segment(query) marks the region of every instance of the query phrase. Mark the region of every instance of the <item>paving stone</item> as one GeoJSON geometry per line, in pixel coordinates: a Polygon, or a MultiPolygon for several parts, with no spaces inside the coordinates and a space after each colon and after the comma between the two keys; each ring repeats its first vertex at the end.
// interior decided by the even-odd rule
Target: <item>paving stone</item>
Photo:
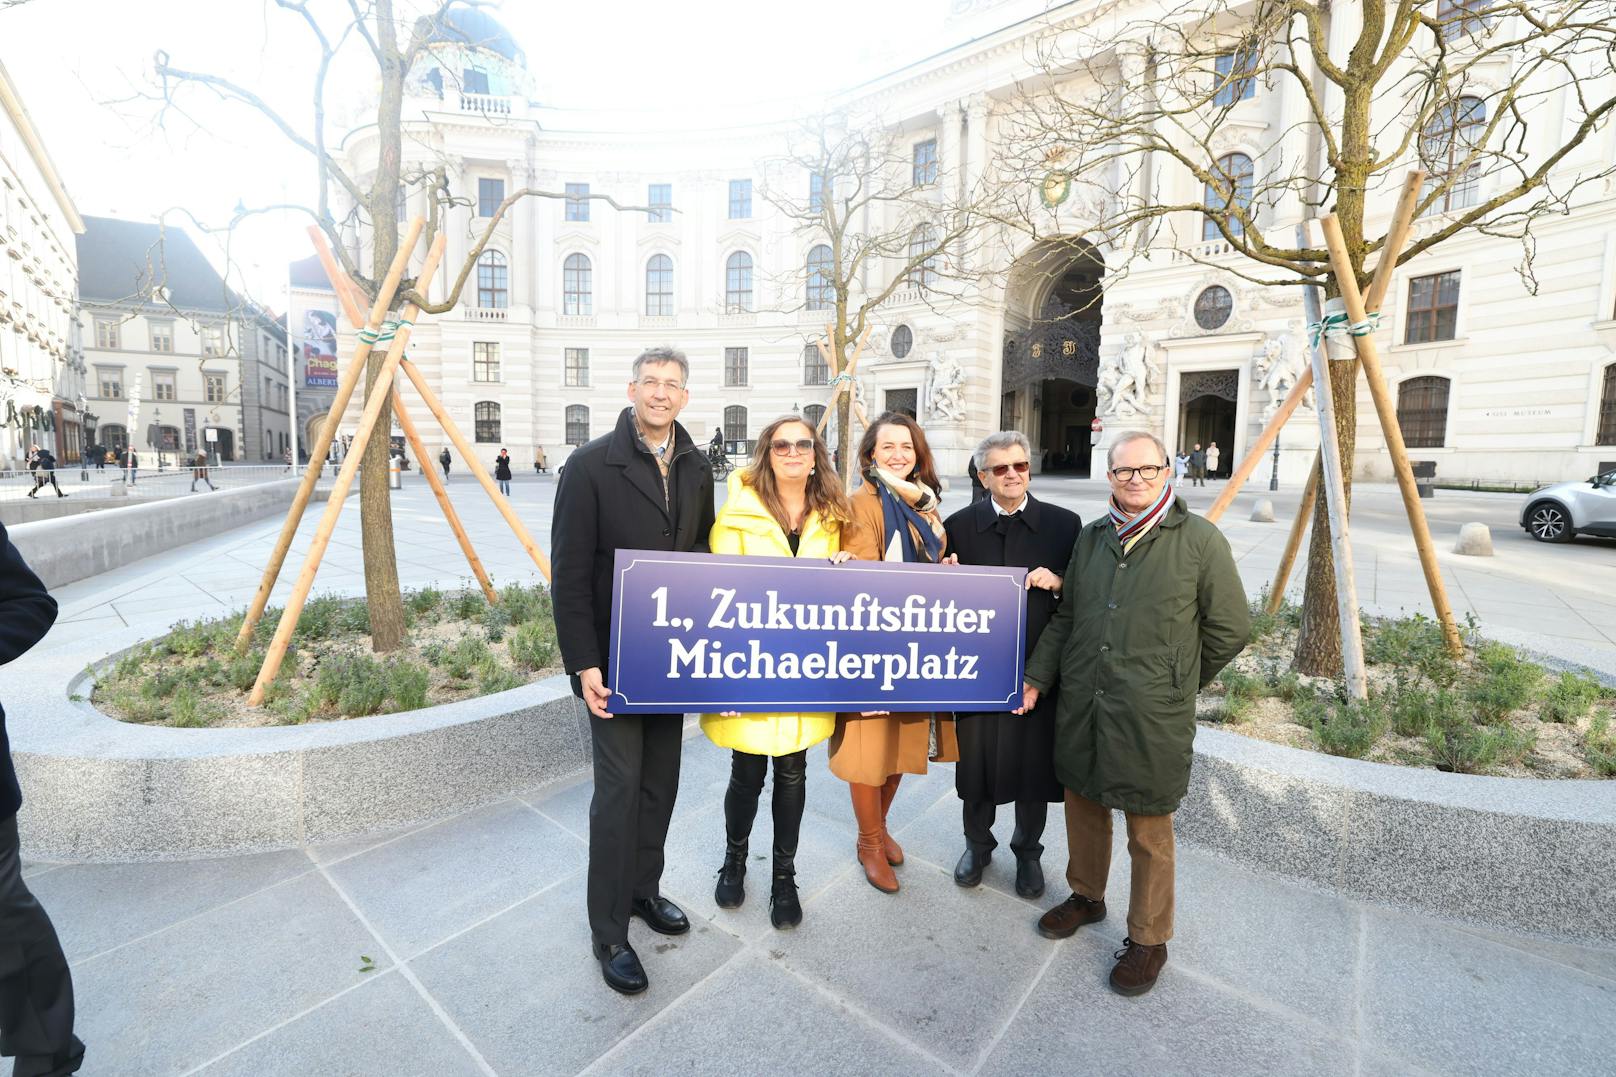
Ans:
{"type": "Polygon", "coordinates": [[[697,922],[687,936],[658,936],[635,919],[629,937],[644,963],[651,985],[641,996],[620,997],[605,985],[591,953],[584,898],[584,880],[581,874],[413,960],[410,967],[501,1077],[575,1073],[728,961],[742,946],[729,932],[697,922]]]}
{"type": "Polygon", "coordinates": [[[1116,995],[1107,985],[1114,946],[1084,930],[1064,943],[1008,1029],[977,1072],[983,1075],[1071,1072],[1077,1059],[1083,1072],[1150,1077],[1173,1074],[1346,1075],[1355,1073],[1353,1045],[1316,1024],[1257,1002],[1169,962],[1151,993],[1132,999],[1116,995]]]}
{"type": "Polygon", "coordinates": [[[50,914],[70,962],[86,958],[311,870],[307,857],[295,850],[239,857],[177,862],[106,864],[70,864],[28,881],[31,891],[50,914]]]}
{"type": "Polygon", "coordinates": [[[1531,954],[1416,917],[1387,913],[1368,920],[1366,965],[1362,984],[1364,1040],[1435,1070],[1455,1074],[1610,1074],[1610,1026],[1616,1010],[1616,981],[1589,976],[1531,954]]]}
{"type": "Polygon", "coordinates": [[[778,967],[778,963],[763,954],[749,953],[734,960],[686,995],[666,1017],[635,1035],[603,1062],[603,1069],[614,1074],[660,1077],[674,1073],[698,1073],[708,1077],[745,1077],[783,1070],[822,1077],[857,1076],[878,1072],[884,1075],[931,1075],[941,1068],[938,1061],[889,1033],[870,1026],[858,1008],[806,984],[778,967]],[[721,1043],[713,1034],[716,1028],[724,1029],[721,1043]]]}
{"type": "Polygon", "coordinates": [[[327,870],[377,931],[405,958],[581,869],[587,861],[586,848],[577,838],[514,799],[459,816],[338,862],[327,870]]]}
{"type": "Polygon", "coordinates": [[[182,1073],[362,981],[360,955],[370,955],[382,969],[388,964],[377,942],[320,875],[308,874],[73,967],[78,1016],[76,1032],[89,1045],[88,1072],[133,1077],[182,1073]]]}
{"type": "Polygon", "coordinates": [[[843,878],[815,901],[812,919],[799,930],[770,939],[769,952],[814,981],[829,985],[850,1004],[951,1064],[963,1067],[974,1064],[977,1048],[1002,1029],[1018,999],[1032,982],[1051,944],[1038,936],[1023,904],[988,889],[960,890],[945,871],[918,862],[899,869],[903,890],[892,896],[871,888],[860,871],[843,878]]]}
{"type": "Polygon", "coordinates": [[[412,986],[395,970],[369,974],[373,979],[199,1070],[200,1077],[397,1077],[405,1073],[436,1077],[474,1077],[484,1072],[412,986]]]}

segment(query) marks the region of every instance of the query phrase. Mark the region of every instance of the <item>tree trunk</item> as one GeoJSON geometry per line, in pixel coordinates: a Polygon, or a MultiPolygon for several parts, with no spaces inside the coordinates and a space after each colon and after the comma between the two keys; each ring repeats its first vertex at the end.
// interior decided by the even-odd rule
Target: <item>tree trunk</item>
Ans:
{"type": "MultiPolygon", "coordinates": [[[[1294,670],[1305,675],[1336,678],[1343,675],[1339,617],[1327,495],[1316,499],[1308,558],[1301,623],[1294,660],[1294,670]]],[[[1356,390],[1359,363],[1355,360],[1328,363],[1330,386],[1334,400],[1335,434],[1340,451],[1346,504],[1350,510],[1356,431],[1356,390]]]]}

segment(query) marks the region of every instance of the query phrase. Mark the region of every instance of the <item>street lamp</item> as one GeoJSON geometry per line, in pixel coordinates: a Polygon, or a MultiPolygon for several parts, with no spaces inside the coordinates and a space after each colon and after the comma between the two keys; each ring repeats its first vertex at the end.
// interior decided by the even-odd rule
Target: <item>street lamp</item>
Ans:
{"type": "Polygon", "coordinates": [[[1280,447],[1278,434],[1276,433],[1272,454],[1272,469],[1269,488],[1271,492],[1278,490],[1278,472],[1280,457],[1280,447]]]}

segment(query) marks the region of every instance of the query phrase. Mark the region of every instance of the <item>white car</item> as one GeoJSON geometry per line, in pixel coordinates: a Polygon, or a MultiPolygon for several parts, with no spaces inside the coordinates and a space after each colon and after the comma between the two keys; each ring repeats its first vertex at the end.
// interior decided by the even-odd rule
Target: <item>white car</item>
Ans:
{"type": "Polygon", "coordinates": [[[1559,483],[1538,489],[1528,496],[1520,518],[1520,525],[1538,541],[1558,543],[1570,541],[1576,534],[1616,537],[1616,469],[1586,480],[1559,483]]]}

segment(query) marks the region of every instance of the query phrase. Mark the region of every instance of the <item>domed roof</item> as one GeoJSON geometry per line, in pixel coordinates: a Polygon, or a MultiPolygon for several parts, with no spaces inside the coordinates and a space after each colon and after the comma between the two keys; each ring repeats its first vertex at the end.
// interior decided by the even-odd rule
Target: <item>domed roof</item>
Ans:
{"type": "Polygon", "coordinates": [[[438,18],[434,41],[456,44],[467,47],[486,50],[497,54],[524,68],[526,64],[525,53],[505,27],[483,8],[454,3],[444,10],[438,18]]]}

